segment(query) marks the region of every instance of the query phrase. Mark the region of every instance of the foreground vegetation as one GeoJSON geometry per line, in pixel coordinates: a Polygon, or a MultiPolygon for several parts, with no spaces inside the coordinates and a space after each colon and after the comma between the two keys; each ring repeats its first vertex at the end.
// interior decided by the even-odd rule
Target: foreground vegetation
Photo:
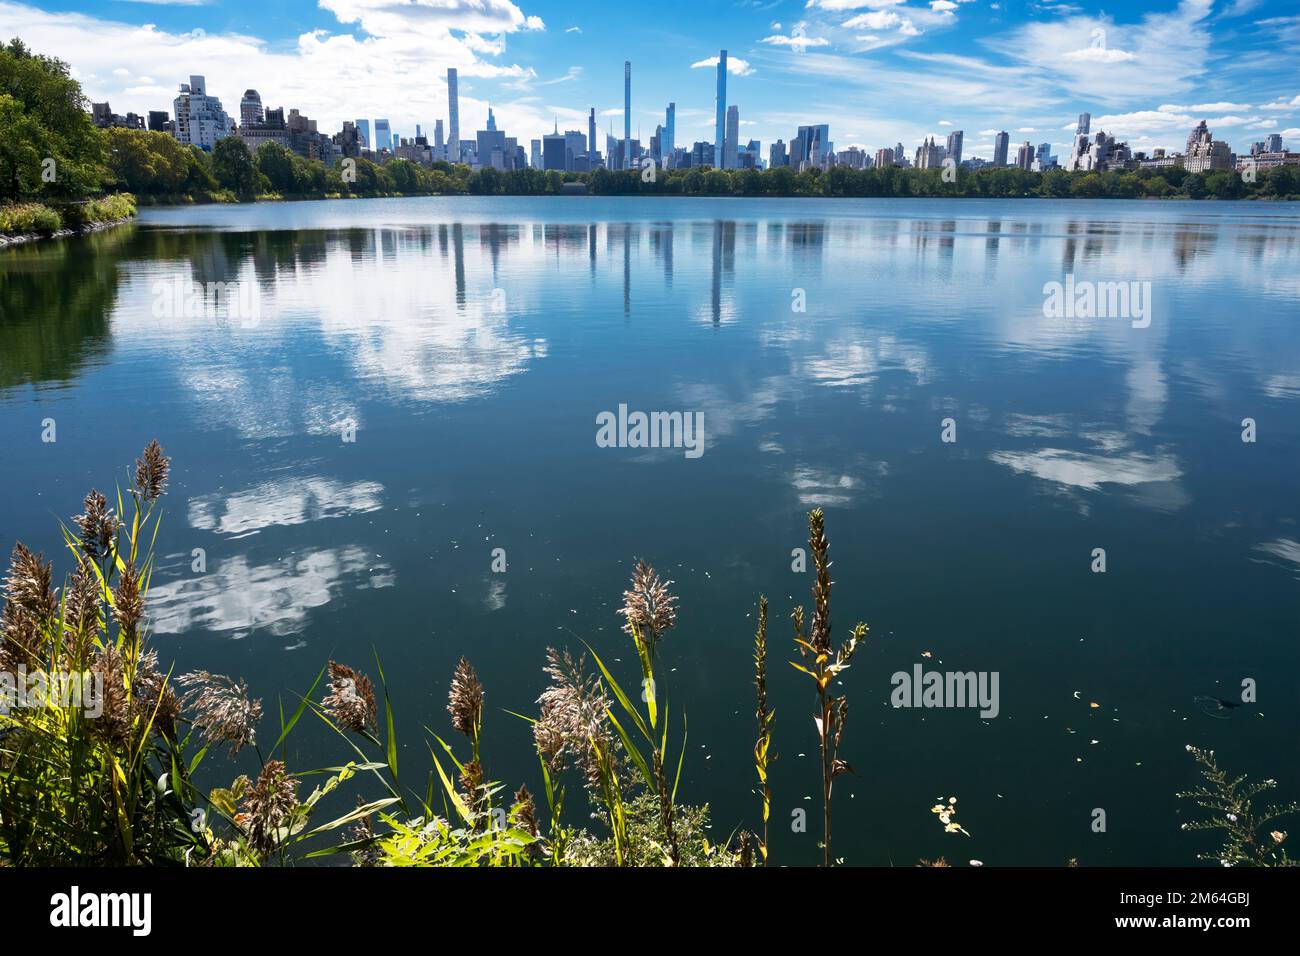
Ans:
{"type": "Polygon", "coordinates": [[[592,195],[636,195],[822,197],[1300,199],[1300,167],[1261,170],[1251,183],[1234,172],[1189,173],[1180,168],[1099,173],[1052,171],[1039,173],[1010,168],[958,170],[954,182],[945,182],[941,170],[836,168],[798,172],[790,168],[734,170],[704,168],[566,173],[528,169],[507,172],[441,163],[428,167],[400,158],[379,165],[363,158],[325,164],[303,158],[272,142],[252,151],[236,136],[220,140],[210,154],[180,143],[169,134],[129,129],[98,130],[91,121],[83,92],[63,61],[32,53],[17,38],[0,49],[0,209],[0,225],[7,231],[57,231],[51,211],[74,229],[79,222],[62,204],[116,192],[130,193],[144,203],[229,202],[284,198],[335,198],[429,195],[555,195],[568,183],[582,182],[592,195]],[[3,204],[26,204],[9,210],[3,204]]]}
{"type": "MultiPolygon", "coordinates": [[[[767,693],[767,601],[760,597],[753,658],[757,728],[754,759],[762,826],[735,830],[721,843],[709,841],[709,807],[688,803],[679,792],[688,741],[686,709],[669,698],[658,649],[677,624],[677,598],[649,564],[637,564],[619,610],[637,662],[632,696],[594,649],[548,649],[543,669],[548,679],[535,716],[502,712],[532,730],[544,806],[525,785],[506,786],[481,746],[486,694],[470,662],[462,657],[451,678],[446,709],[454,736],[426,728],[430,765],[422,775],[400,774],[394,713],[378,657],[371,676],[331,660],[287,713],[281,704],[272,723],[242,680],[200,670],[176,675],[149,646],[147,609],[157,532],[171,464],[155,441],[138,458],[125,494],[88,493],[82,513],[61,530],[74,569],[61,587],[55,585],[53,565],[18,542],[4,585],[0,637],[0,864],[260,866],[341,855],[363,866],[767,866],[773,709],[767,693]],[[287,766],[287,741],[304,717],[329,729],[346,759],[326,768],[300,769],[287,766]],[[223,747],[232,757],[247,747],[257,756],[258,775],[227,778],[210,763],[223,747]],[[579,800],[586,803],[585,826],[572,823],[579,800]],[[78,698],[69,687],[91,688],[78,698]]],[[[868,628],[858,623],[838,648],[832,644],[829,542],[820,510],[808,515],[814,574],[812,616],[806,629],[804,608],[792,611],[798,657],[789,662],[813,682],[814,721],[821,758],[823,864],[832,865],[833,782],[851,769],[839,755],[848,710],[846,696],[835,692],[868,628]]],[[[1206,857],[1234,865],[1290,865],[1280,830],[1262,832],[1297,805],[1253,810],[1251,799],[1276,783],[1249,785],[1220,771],[1212,755],[1192,750],[1203,769],[1204,786],[1185,795],[1211,814],[1187,828],[1224,830],[1224,849],[1206,857]]],[[[950,831],[953,808],[937,806],[950,831]]]]}
{"type": "Polygon", "coordinates": [[[64,229],[78,230],[135,216],[135,197],[128,195],[105,195],[113,185],[106,173],[103,135],[91,122],[80,86],[70,75],[66,63],[31,53],[19,40],[0,47],[0,235],[49,235],[64,229]]]}
{"type": "Polygon", "coordinates": [[[50,206],[42,203],[28,202],[0,205],[0,235],[32,235],[49,236],[64,230],[81,231],[95,226],[122,221],[134,217],[137,211],[135,197],[127,193],[119,193],[80,202],[50,206]]]}

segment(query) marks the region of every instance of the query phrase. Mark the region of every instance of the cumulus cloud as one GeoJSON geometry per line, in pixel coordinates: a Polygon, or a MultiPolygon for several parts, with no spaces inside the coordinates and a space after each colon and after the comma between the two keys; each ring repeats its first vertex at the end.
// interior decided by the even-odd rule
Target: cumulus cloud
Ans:
{"type": "Polygon", "coordinates": [[[811,47],[829,46],[830,41],[821,37],[810,37],[799,34],[788,35],[780,34],[774,34],[761,39],[760,42],[771,45],[788,47],[797,51],[811,47]]]}
{"type": "Polygon", "coordinates": [[[902,5],[906,0],[807,0],[806,7],[810,9],[821,9],[829,11],[846,11],[866,8],[873,9],[882,9],[902,5]]]}
{"type": "Polygon", "coordinates": [[[1137,90],[1154,96],[1178,93],[1195,88],[1208,69],[1211,38],[1208,22],[1214,0],[1182,0],[1172,11],[1148,13],[1136,22],[1123,24],[1105,16],[1074,15],[1051,20],[1028,22],[1000,38],[988,41],[989,46],[1009,59],[1039,73],[1045,81],[1053,81],[1076,97],[1118,101],[1129,100],[1137,90]]]}
{"type": "MultiPolygon", "coordinates": [[[[755,72],[749,62],[741,58],[728,55],[727,73],[739,76],[749,76],[755,72]]],[[[708,68],[716,68],[720,59],[717,55],[691,63],[691,69],[708,68]]]]}

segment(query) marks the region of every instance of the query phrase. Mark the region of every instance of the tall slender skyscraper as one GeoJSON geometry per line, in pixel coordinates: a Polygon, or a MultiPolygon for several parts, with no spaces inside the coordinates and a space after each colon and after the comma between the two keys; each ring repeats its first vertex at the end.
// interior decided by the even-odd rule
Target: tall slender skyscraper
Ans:
{"type": "Polygon", "coordinates": [[[1005,167],[1008,161],[1009,141],[1009,135],[1006,131],[1002,131],[996,134],[995,139],[993,163],[994,167],[1005,167]]]}
{"type": "Polygon", "coordinates": [[[589,169],[594,169],[597,156],[599,151],[597,146],[596,129],[596,114],[593,106],[589,112],[588,135],[588,147],[589,169]]]}
{"type": "Polygon", "coordinates": [[[631,66],[630,61],[625,61],[625,124],[623,146],[623,168],[633,168],[630,146],[631,136],[631,66]]]}
{"type": "Polygon", "coordinates": [[[1083,135],[1088,135],[1090,132],[1090,113],[1084,112],[1079,115],[1076,130],[1076,136],[1083,135]]]}
{"type": "Polygon", "coordinates": [[[955,165],[960,166],[962,159],[964,131],[957,130],[950,133],[947,138],[946,151],[946,157],[952,159],[955,165]]]}
{"type": "Polygon", "coordinates": [[[447,80],[449,107],[448,140],[447,144],[448,160],[454,164],[461,160],[458,97],[458,77],[456,68],[448,68],[447,73],[447,80]]]}
{"type": "Polygon", "coordinates": [[[715,158],[719,168],[725,168],[725,139],[727,52],[724,48],[720,53],[717,68],[716,118],[715,141],[715,158]]]}
{"type": "Polygon", "coordinates": [[[729,107],[727,111],[725,137],[725,144],[722,157],[721,167],[728,169],[735,168],[739,165],[738,160],[738,150],[739,118],[738,107],[734,105],[729,107]]]}
{"type": "Polygon", "coordinates": [[[675,101],[668,104],[666,112],[666,118],[664,139],[661,148],[665,156],[671,158],[675,149],[675,101]]]}

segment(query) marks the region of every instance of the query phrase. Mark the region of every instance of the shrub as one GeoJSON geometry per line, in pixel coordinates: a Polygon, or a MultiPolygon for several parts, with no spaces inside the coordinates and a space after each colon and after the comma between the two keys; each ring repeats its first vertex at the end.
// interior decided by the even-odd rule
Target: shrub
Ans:
{"type": "Polygon", "coordinates": [[[19,235],[38,234],[47,236],[63,228],[63,221],[57,211],[39,203],[17,203],[8,205],[0,206],[0,233],[11,235],[19,235]]]}

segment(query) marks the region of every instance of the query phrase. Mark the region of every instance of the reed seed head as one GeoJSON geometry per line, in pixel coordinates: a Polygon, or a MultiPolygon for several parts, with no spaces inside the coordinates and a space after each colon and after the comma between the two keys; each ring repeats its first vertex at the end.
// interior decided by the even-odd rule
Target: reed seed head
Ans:
{"type": "Polygon", "coordinates": [[[72,519],[79,528],[82,547],[87,556],[93,560],[98,560],[109,553],[121,524],[119,519],[108,505],[105,496],[97,490],[93,490],[85,497],[83,514],[72,519]]]}
{"type": "Polygon", "coordinates": [[[813,556],[816,576],[813,588],[814,614],[811,629],[810,643],[816,652],[829,654],[831,650],[831,627],[829,605],[832,583],[829,570],[831,562],[828,555],[829,545],[825,533],[823,512],[818,508],[809,513],[810,550],[813,556]]]}
{"type": "Polygon", "coordinates": [[[123,660],[115,645],[110,643],[97,654],[91,671],[99,684],[102,698],[102,712],[94,724],[95,733],[110,744],[121,746],[129,740],[132,715],[125,685],[123,660]]]}
{"type": "Polygon", "coordinates": [[[328,664],[330,678],[329,693],[322,701],[322,707],[339,725],[358,733],[364,733],[369,729],[377,726],[377,707],[373,684],[369,678],[347,666],[331,660],[328,664]]]}
{"type": "Polygon", "coordinates": [[[99,583],[90,567],[82,559],[77,570],[70,580],[65,597],[65,631],[84,631],[94,634],[100,627],[101,593],[99,583]]]}
{"type": "Polygon", "coordinates": [[[264,854],[272,852],[279,843],[279,830],[289,823],[298,804],[296,793],[298,782],[286,773],[285,765],[280,759],[266,762],[256,782],[244,797],[241,816],[246,826],[250,845],[256,850],[264,854]]]}
{"type": "Polygon", "coordinates": [[[181,675],[176,681],[187,690],[182,700],[183,707],[193,712],[192,722],[202,729],[204,740],[208,743],[228,743],[232,757],[242,746],[255,742],[256,726],[262,715],[262,704],[260,700],[250,700],[246,683],[205,671],[197,671],[181,675]]]}
{"type": "Polygon", "coordinates": [[[538,836],[539,830],[536,815],[535,801],[526,785],[521,785],[514,798],[514,806],[512,815],[517,825],[534,836],[538,836]]]}
{"type": "Polygon", "coordinates": [[[154,439],[144,450],[141,458],[136,461],[135,489],[148,504],[154,502],[165,492],[170,468],[170,459],[164,455],[161,446],[154,439]]]}
{"type": "Polygon", "coordinates": [[[613,754],[613,743],[608,724],[609,701],[599,677],[585,675],[585,655],[575,662],[569,652],[548,648],[544,672],[552,681],[538,699],[540,714],[534,725],[534,737],[537,750],[552,774],[562,772],[572,760],[583,771],[588,789],[597,790],[600,785],[600,767],[594,750],[597,744],[604,753],[613,754]]]}
{"type": "Polygon", "coordinates": [[[127,562],[121,573],[114,594],[113,615],[122,632],[134,643],[137,632],[137,627],[144,614],[144,598],[141,588],[141,575],[132,563],[127,562]]]}
{"type": "Polygon", "coordinates": [[[159,668],[159,660],[156,651],[150,651],[142,656],[137,667],[134,686],[134,711],[144,720],[151,720],[153,733],[170,740],[176,740],[176,725],[181,715],[181,701],[174,691],[168,678],[159,668]]]}
{"type": "Polygon", "coordinates": [[[481,724],[484,695],[483,687],[472,666],[463,656],[457,665],[450,688],[448,708],[454,728],[472,740],[476,738],[481,724]]]}
{"type": "Polygon", "coordinates": [[[38,622],[43,622],[52,619],[58,607],[52,584],[52,565],[43,560],[43,555],[32,553],[22,542],[17,542],[12,553],[10,568],[4,583],[4,596],[7,603],[15,605],[38,622]]]}
{"type": "Polygon", "coordinates": [[[624,592],[622,607],[616,612],[625,617],[623,630],[632,637],[637,632],[653,646],[675,625],[677,599],[668,588],[674,582],[661,580],[652,566],[639,560],[632,574],[630,588],[624,592]]]}

